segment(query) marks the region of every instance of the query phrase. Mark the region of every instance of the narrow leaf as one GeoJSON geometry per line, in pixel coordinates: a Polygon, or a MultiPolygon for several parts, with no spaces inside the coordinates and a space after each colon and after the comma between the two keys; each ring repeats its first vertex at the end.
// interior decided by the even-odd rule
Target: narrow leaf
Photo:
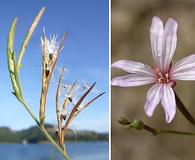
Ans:
{"type": "Polygon", "coordinates": [[[45,8],[46,7],[43,7],[38,14],[34,20],[25,38],[21,48],[17,63],[17,69],[19,70],[22,59],[27,46],[30,39],[39,21],[42,16],[43,12],[44,14],[45,8]]]}
{"type": "Polygon", "coordinates": [[[12,86],[14,90],[14,92],[17,98],[21,97],[20,96],[20,92],[17,82],[15,78],[15,61],[14,46],[14,39],[15,31],[17,20],[17,18],[15,18],[11,26],[10,31],[8,36],[7,47],[7,53],[8,67],[10,78],[11,78],[12,86]]]}

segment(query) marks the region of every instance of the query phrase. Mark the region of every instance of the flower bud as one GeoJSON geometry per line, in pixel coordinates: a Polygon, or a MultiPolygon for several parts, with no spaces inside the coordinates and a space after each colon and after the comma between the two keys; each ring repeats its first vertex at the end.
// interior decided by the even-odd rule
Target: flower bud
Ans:
{"type": "Polygon", "coordinates": [[[135,129],[140,130],[144,129],[144,124],[141,120],[137,119],[134,119],[132,123],[130,124],[130,128],[134,128],[135,129]]]}
{"type": "Polygon", "coordinates": [[[129,125],[130,123],[126,118],[122,117],[118,120],[118,122],[119,124],[124,125],[129,125]]]}

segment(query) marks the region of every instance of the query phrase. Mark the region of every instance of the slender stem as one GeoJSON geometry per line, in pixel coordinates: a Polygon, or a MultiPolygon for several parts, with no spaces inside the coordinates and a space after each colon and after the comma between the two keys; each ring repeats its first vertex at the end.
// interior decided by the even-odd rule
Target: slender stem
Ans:
{"type": "MultiPolygon", "coordinates": [[[[40,121],[43,121],[45,118],[45,107],[47,95],[48,90],[50,82],[51,77],[53,73],[54,68],[56,64],[59,54],[63,46],[64,41],[67,35],[67,33],[65,33],[62,38],[60,44],[56,53],[52,53],[55,54],[55,57],[52,63],[51,68],[49,74],[46,78],[45,80],[44,78],[44,83],[42,83],[41,99],[40,100],[40,121]]],[[[44,37],[44,41],[46,40],[44,37]]],[[[44,43],[46,43],[45,41],[44,43]]],[[[44,47],[43,50],[44,51],[44,47]]],[[[44,54],[46,53],[42,53],[44,54]]]]}
{"type": "Polygon", "coordinates": [[[158,134],[173,134],[182,135],[195,136],[195,133],[191,132],[186,132],[173,130],[161,129],[155,129],[155,132],[158,134]]]}
{"type": "Polygon", "coordinates": [[[178,108],[183,115],[191,124],[195,126],[195,120],[185,106],[181,100],[176,93],[177,92],[173,92],[175,93],[176,103],[178,108]]]}
{"type": "Polygon", "coordinates": [[[48,133],[44,127],[42,127],[44,126],[40,127],[40,129],[46,137],[51,143],[54,147],[55,146],[58,151],[62,153],[61,154],[67,159],[65,160],[70,160],[70,159],[66,151],[65,144],[64,147],[64,151],[59,147],[53,139],[48,133]]]}
{"type": "Polygon", "coordinates": [[[60,145],[62,149],[64,149],[63,146],[64,148],[64,143],[61,142],[63,142],[62,139],[62,120],[61,116],[59,112],[60,112],[59,109],[59,103],[60,89],[62,78],[62,77],[64,70],[64,66],[62,69],[58,83],[56,94],[56,114],[58,125],[58,140],[60,145]]]}
{"type": "Polygon", "coordinates": [[[152,135],[167,134],[175,134],[180,135],[195,136],[195,132],[187,132],[174,130],[166,129],[158,128],[154,128],[145,124],[140,120],[139,119],[135,119],[131,122],[130,122],[125,118],[123,117],[119,120],[117,121],[122,125],[127,126],[128,129],[133,129],[131,128],[138,130],[144,130],[152,134],[152,135]]]}
{"type": "Polygon", "coordinates": [[[43,30],[43,42],[44,40],[42,47],[42,85],[41,92],[40,105],[39,116],[40,122],[41,120],[44,124],[45,110],[45,106],[46,100],[45,100],[46,84],[46,39],[45,30],[43,30]]]}
{"type": "Polygon", "coordinates": [[[149,126],[144,124],[144,129],[149,132],[153,134],[153,135],[166,134],[171,134],[184,135],[195,136],[195,133],[191,132],[178,131],[174,130],[165,129],[157,128],[153,128],[149,126]]]}
{"type": "Polygon", "coordinates": [[[46,130],[42,124],[41,126],[38,120],[35,115],[34,115],[26,104],[23,100],[19,100],[23,105],[33,119],[37,124],[39,128],[45,136],[50,142],[53,146],[55,146],[58,151],[67,159],[65,160],[69,160],[70,159],[67,153],[65,146],[64,145],[64,149],[63,147],[64,151],[60,148],[49,134],[46,130]]]}

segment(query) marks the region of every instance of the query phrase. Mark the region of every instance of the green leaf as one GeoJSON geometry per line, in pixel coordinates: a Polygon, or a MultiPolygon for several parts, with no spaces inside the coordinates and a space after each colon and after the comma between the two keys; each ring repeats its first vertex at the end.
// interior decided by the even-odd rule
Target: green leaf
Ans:
{"type": "Polygon", "coordinates": [[[16,67],[17,65],[18,73],[19,71],[21,62],[25,51],[29,41],[39,21],[42,16],[43,12],[44,14],[45,8],[44,6],[39,12],[35,19],[34,20],[24,40],[22,46],[20,50],[20,52],[17,62],[16,67]]]}
{"type": "Polygon", "coordinates": [[[20,97],[20,88],[19,90],[18,84],[15,78],[15,59],[14,48],[13,50],[14,46],[14,39],[15,31],[17,20],[17,18],[15,18],[11,26],[10,31],[8,37],[7,47],[7,51],[8,67],[10,76],[12,84],[16,97],[20,97]]]}

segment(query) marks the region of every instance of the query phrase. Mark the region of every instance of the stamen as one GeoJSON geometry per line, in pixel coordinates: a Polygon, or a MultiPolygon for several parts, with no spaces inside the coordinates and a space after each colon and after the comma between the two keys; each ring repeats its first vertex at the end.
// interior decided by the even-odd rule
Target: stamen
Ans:
{"type": "Polygon", "coordinates": [[[161,72],[158,68],[155,68],[154,70],[157,76],[157,82],[160,83],[171,83],[172,81],[170,78],[169,73],[164,73],[166,74],[162,73],[161,72]]]}

